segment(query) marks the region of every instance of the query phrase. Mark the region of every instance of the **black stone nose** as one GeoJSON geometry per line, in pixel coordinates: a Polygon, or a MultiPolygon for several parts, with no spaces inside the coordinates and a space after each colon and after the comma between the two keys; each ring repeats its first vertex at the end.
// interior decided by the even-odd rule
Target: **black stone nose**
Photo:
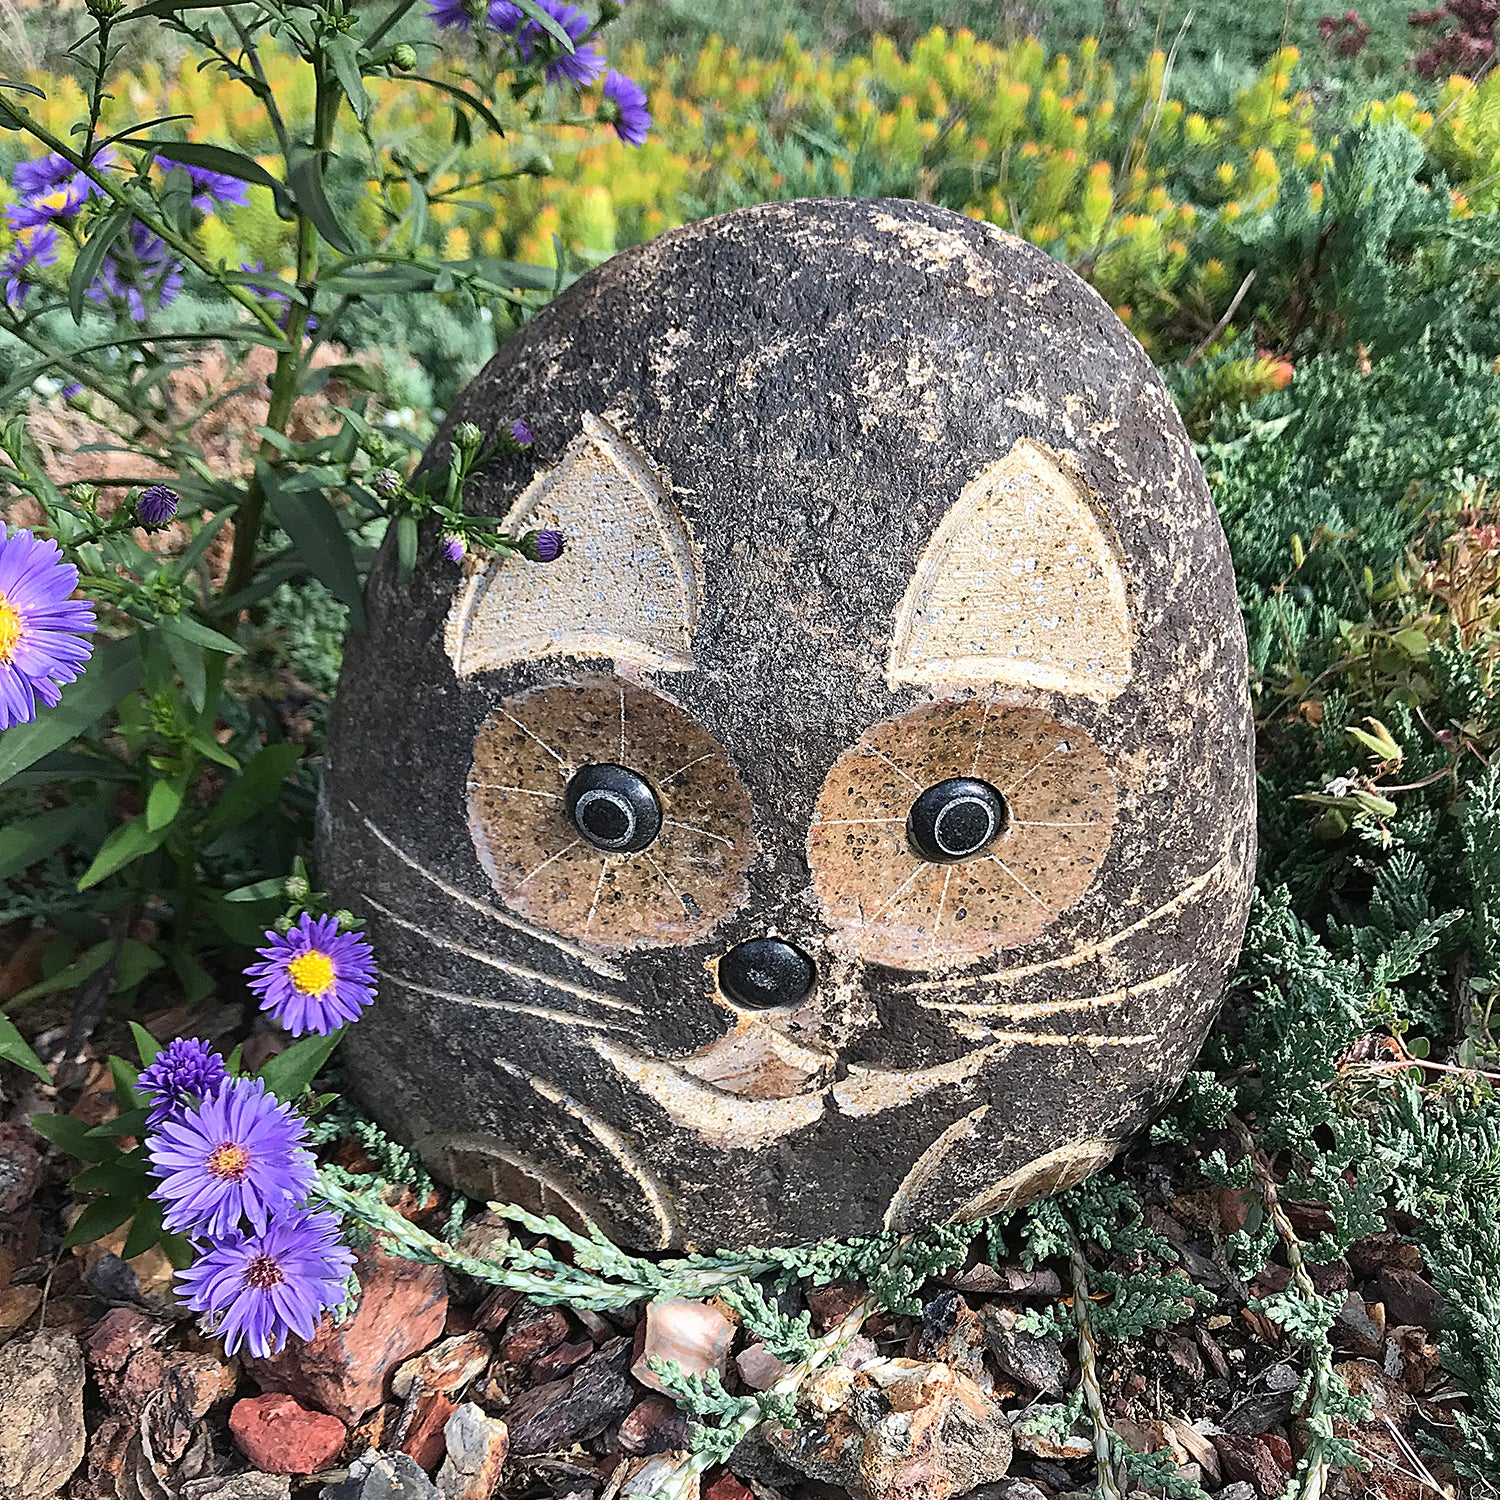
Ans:
{"type": "Polygon", "coordinates": [[[813,960],[797,946],[775,937],[759,937],[740,943],[720,958],[718,966],[718,982],[725,997],[743,1008],[758,1009],[792,1005],[804,999],[812,989],[816,978],[816,967],[813,960]]]}
{"type": "Polygon", "coordinates": [[[647,848],[658,836],[662,822],[661,806],[651,785],[638,773],[620,765],[604,763],[582,766],[570,779],[564,793],[565,808],[581,836],[597,848],[614,853],[633,853],[647,848]]]}
{"type": "Polygon", "coordinates": [[[919,856],[931,862],[953,863],[973,858],[988,848],[1005,829],[1010,814],[1003,794],[990,783],[976,778],[960,777],[946,779],[926,789],[913,803],[907,821],[908,839],[919,856]]]}

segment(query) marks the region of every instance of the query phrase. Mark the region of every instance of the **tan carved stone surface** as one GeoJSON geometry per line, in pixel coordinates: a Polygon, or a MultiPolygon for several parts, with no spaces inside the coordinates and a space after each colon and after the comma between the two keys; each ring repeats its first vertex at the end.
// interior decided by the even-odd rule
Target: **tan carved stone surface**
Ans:
{"type": "Polygon", "coordinates": [[[492,431],[526,417],[537,441],[484,470],[467,502],[511,534],[550,525],[568,536],[559,562],[444,561],[429,534],[407,579],[388,547],[371,577],[368,634],[351,640],[335,716],[320,827],[324,883],[369,921],[381,964],[380,999],[347,1044],[351,1076],[369,1108],[465,1190],[581,1219],[642,1248],[798,1240],[983,1215],[1068,1186],[1107,1162],[1171,1093],[1201,1046],[1243,931],[1254,857],[1252,743],[1243,640],[1227,553],[1191,444],[1151,364],[1093,291],[1039,251],[988,226],[914,203],[832,200],[762,206],[675,231],[590,273],[510,340],[449,414],[492,431]]]}

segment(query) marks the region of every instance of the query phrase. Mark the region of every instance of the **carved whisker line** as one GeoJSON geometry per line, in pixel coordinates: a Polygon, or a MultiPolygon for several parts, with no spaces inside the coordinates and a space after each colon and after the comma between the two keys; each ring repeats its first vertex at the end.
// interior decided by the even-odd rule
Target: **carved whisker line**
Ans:
{"type": "Polygon", "coordinates": [[[499,709],[500,713],[562,766],[565,770],[569,771],[573,769],[569,762],[552,747],[545,742],[520,720],[505,709],[499,709]]]}
{"type": "Polygon", "coordinates": [[[586,935],[591,928],[609,869],[609,860],[606,855],[601,865],[600,876],[588,912],[584,930],[586,935]]]}
{"type": "Polygon", "coordinates": [[[624,690],[622,686],[619,690],[619,763],[623,765],[626,763],[626,706],[624,690]]]}
{"type": "Polygon", "coordinates": [[[659,781],[658,786],[665,786],[694,766],[706,760],[713,758],[714,752],[710,751],[677,768],[659,781]]]}
{"type": "Polygon", "coordinates": [[[1040,820],[1012,820],[1012,827],[1092,827],[1097,826],[1098,820],[1062,821],[1040,820]]]}
{"type": "Polygon", "coordinates": [[[865,944],[873,934],[872,929],[874,925],[928,866],[923,863],[917,865],[893,892],[888,896],[868,919],[863,918],[861,905],[862,935],[861,940],[855,954],[862,962],[865,944]]]}
{"type": "Polygon", "coordinates": [[[924,788],[910,774],[897,764],[884,752],[873,746],[868,746],[869,750],[882,760],[920,792],[924,788]]]}
{"type": "Polygon", "coordinates": [[[451,939],[436,937],[425,929],[393,912],[372,897],[365,895],[367,903],[394,924],[419,936],[514,978],[532,981],[587,1003],[640,1015],[644,1013],[641,1007],[615,996],[593,990],[564,979],[499,958],[451,939]]]}
{"type": "Polygon", "coordinates": [[[997,856],[991,855],[986,857],[988,861],[996,863],[1009,878],[1013,881],[1039,906],[1046,910],[1046,903],[1022,881],[1014,873],[1004,861],[997,856]]]}
{"type": "Polygon", "coordinates": [[[1144,981],[1099,994],[1063,999],[994,1004],[933,999],[918,999],[918,1007],[932,1011],[985,1019],[1026,1019],[1032,1017],[1115,1006],[1168,987],[1182,978],[1189,968],[1185,963],[1144,981]]]}
{"type": "MultiPolygon", "coordinates": [[[[637,1183],[657,1222],[658,1234],[657,1249],[666,1249],[676,1237],[679,1221],[666,1185],[623,1135],[607,1121],[552,1081],[533,1074],[521,1074],[532,1089],[550,1103],[562,1106],[582,1125],[637,1183]]],[[[508,1072],[519,1073],[513,1066],[497,1059],[508,1072]]]]}
{"type": "Polygon", "coordinates": [[[508,793],[516,793],[535,798],[560,801],[564,800],[563,794],[541,791],[512,785],[472,782],[468,785],[470,790],[498,791],[508,793]]]}
{"type": "Polygon", "coordinates": [[[663,825],[669,827],[680,828],[699,836],[721,843],[730,848],[734,848],[734,841],[724,836],[716,834],[699,826],[675,819],[663,819],[663,825]]]}
{"type": "Polygon", "coordinates": [[[527,873],[518,884],[523,886],[532,878],[546,868],[555,861],[563,857],[582,842],[580,838],[573,841],[544,860],[527,873]]]}
{"type": "Polygon", "coordinates": [[[577,960],[602,977],[623,981],[626,977],[624,973],[601,957],[578,945],[567,941],[478,899],[422,864],[401,848],[351,801],[345,798],[346,804],[375,838],[409,868],[454,900],[503,926],[546,945],[577,960]]]}
{"type": "Polygon", "coordinates": [[[688,911],[688,905],[683,896],[653,856],[643,850],[644,856],[655,872],[684,911],[688,911]]]}
{"type": "Polygon", "coordinates": [[[429,997],[472,1006],[528,1016],[574,1027],[589,1033],[620,1032],[629,1035],[629,1030],[622,1025],[544,1006],[458,992],[424,984],[395,973],[385,972],[381,981],[393,983],[412,992],[429,997]]]}
{"type": "Polygon", "coordinates": [[[1007,795],[1044,765],[1061,750],[1064,742],[1060,742],[1032,765],[1023,774],[1001,790],[1007,795]]]}
{"type": "Polygon", "coordinates": [[[973,759],[970,772],[971,777],[977,776],[991,705],[987,700],[984,705],[980,729],[977,737],[973,759]]]}
{"type": "Polygon", "coordinates": [[[1222,859],[1205,873],[1192,881],[1173,897],[1135,922],[1092,945],[1053,959],[987,974],[916,981],[896,987],[894,993],[913,994],[937,990],[947,992],[976,989],[988,985],[1011,983],[1033,975],[1072,968],[1111,951],[1158,920],[1175,914],[1188,904],[1221,874],[1227,861],[1222,859]]]}
{"type": "Polygon", "coordinates": [[[907,818],[899,816],[881,817],[814,819],[809,827],[814,827],[855,824],[905,823],[907,818]]]}
{"type": "Polygon", "coordinates": [[[940,899],[934,923],[932,938],[928,951],[930,956],[934,954],[936,950],[944,914],[948,892],[954,870],[951,865],[946,871],[940,895],[940,899]]]}

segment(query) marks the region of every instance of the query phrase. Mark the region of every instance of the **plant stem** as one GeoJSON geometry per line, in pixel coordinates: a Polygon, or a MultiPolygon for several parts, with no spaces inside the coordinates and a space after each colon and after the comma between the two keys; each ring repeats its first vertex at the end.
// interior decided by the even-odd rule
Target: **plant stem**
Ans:
{"type": "MultiPolygon", "coordinates": [[[[301,299],[288,307],[284,347],[279,351],[272,377],[266,427],[277,434],[284,434],[297,397],[303,362],[303,350],[318,266],[319,240],[316,225],[299,205],[296,222],[296,283],[301,299]]],[[[240,592],[251,583],[266,499],[265,486],[258,474],[248,488],[245,500],[237,516],[230,564],[221,596],[227,598],[240,592]]],[[[324,56],[320,51],[310,59],[315,72],[314,152],[321,161],[331,144],[339,97],[328,86],[324,56]]],[[[263,463],[274,466],[280,455],[275,445],[267,439],[262,442],[258,455],[263,463]]],[[[283,159],[290,176],[290,157],[283,159]]]]}
{"type": "Polygon", "coordinates": [[[1097,1473],[1097,1492],[1102,1500],[1124,1500],[1114,1469],[1112,1453],[1112,1431],[1105,1416],[1103,1398],[1097,1371],[1097,1348],[1091,1323],[1088,1269],[1077,1240],[1073,1238],[1070,1253],[1070,1266],[1072,1277],[1074,1321],[1077,1329],[1081,1388],[1091,1417],[1097,1473]]]}

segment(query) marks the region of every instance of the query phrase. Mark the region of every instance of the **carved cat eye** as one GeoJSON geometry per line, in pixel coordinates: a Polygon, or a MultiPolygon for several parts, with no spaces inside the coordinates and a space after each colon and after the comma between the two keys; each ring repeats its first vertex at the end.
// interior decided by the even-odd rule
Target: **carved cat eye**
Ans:
{"type": "Polygon", "coordinates": [[[635,853],[646,849],[656,840],[662,825],[662,811],[655,791],[644,777],[625,766],[607,763],[583,765],[571,778],[564,793],[564,806],[577,831],[596,848],[615,853],[635,853]]]}
{"type": "Polygon", "coordinates": [[[982,855],[1005,830],[1009,815],[1005,796],[988,782],[972,777],[949,777],[927,788],[913,803],[907,819],[907,835],[916,853],[929,862],[956,863],[982,855]]]}

